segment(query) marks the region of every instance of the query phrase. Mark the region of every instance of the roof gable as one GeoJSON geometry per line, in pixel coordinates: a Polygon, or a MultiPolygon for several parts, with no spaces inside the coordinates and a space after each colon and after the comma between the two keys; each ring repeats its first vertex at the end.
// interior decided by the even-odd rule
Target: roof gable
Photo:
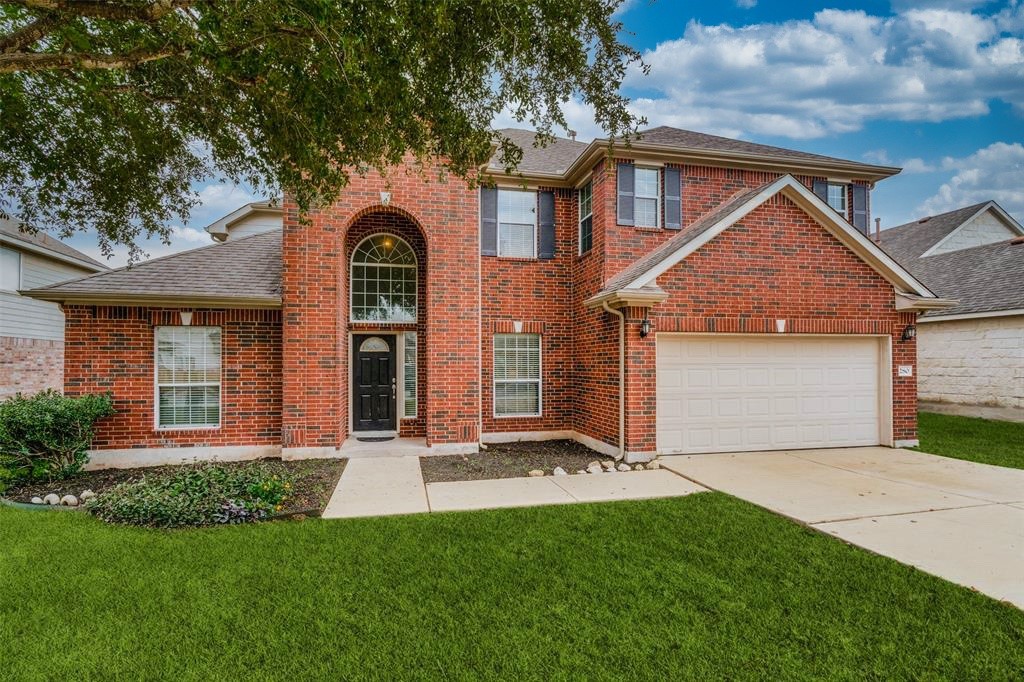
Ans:
{"type": "MultiPolygon", "coordinates": [[[[970,225],[985,214],[990,214],[1008,229],[1017,234],[1024,234],[1024,229],[994,201],[987,201],[953,210],[945,213],[929,216],[882,231],[880,235],[881,244],[884,250],[902,262],[906,262],[910,259],[929,256],[943,251],[942,245],[956,239],[955,233],[970,225]]],[[[977,246],[984,242],[969,245],[977,246]]]]}
{"type": "Polygon", "coordinates": [[[595,299],[613,293],[642,290],[655,284],[658,277],[736,223],[772,197],[782,193],[871,267],[903,293],[934,299],[935,295],[908,271],[885,253],[871,240],[844,220],[807,188],[789,174],[757,188],[741,192],[658,247],[611,279],[595,299]]]}
{"type": "Polygon", "coordinates": [[[88,271],[96,272],[109,270],[107,266],[41,231],[31,232],[22,231],[17,223],[10,220],[0,219],[0,241],[63,262],[73,265],[88,271]]]}

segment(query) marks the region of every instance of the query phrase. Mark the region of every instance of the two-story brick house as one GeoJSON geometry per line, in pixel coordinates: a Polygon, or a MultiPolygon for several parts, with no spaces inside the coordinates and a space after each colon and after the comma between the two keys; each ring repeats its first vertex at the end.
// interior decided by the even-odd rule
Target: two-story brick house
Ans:
{"type": "Polygon", "coordinates": [[[105,463],[175,460],[195,456],[344,456],[357,440],[391,439],[383,449],[414,443],[424,452],[468,452],[489,441],[570,437],[604,453],[642,461],[658,454],[912,443],[916,440],[915,322],[918,311],[945,305],[866,237],[872,185],[899,170],[668,128],[654,128],[629,147],[560,139],[545,148],[532,147],[532,132],[506,131],[526,149],[517,177],[506,176],[493,160],[481,171],[495,182],[480,188],[397,167],[386,176],[356,175],[337,201],[303,219],[287,195],[281,207],[282,228],[235,239],[220,229],[222,243],[31,293],[64,304],[67,319],[66,392],[113,391],[119,413],[99,428],[96,456],[105,463]]]}

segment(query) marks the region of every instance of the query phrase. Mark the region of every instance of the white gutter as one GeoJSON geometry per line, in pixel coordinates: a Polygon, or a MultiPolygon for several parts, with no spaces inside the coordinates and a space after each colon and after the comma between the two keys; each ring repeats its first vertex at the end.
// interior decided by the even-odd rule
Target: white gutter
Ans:
{"type": "Polygon", "coordinates": [[[618,317],[620,322],[619,348],[619,451],[618,460],[623,460],[625,455],[625,387],[624,383],[625,375],[625,317],[623,313],[610,307],[607,301],[602,301],[601,305],[605,311],[618,317]]]}

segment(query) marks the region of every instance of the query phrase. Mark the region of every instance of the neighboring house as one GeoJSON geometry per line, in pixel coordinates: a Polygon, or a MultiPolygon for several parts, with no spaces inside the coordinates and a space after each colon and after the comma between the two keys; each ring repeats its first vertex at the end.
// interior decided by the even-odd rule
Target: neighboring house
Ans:
{"type": "Polygon", "coordinates": [[[283,211],[279,200],[268,200],[249,203],[243,206],[218,220],[205,228],[215,242],[223,242],[231,238],[236,239],[273,230],[282,228],[283,211]]]}
{"type": "Polygon", "coordinates": [[[16,222],[0,219],[0,401],[20,392],[34,393],[47,388],[63,389],[64,317],[58,304],[21,296],[18,290],[39,287],[80,277],[84,275],[107,270],[104,265],[42,232],[22,232],[16,222]]]}
{"type": "Polygon", "coordinates": [[[1024,237],[1024,228],[997,204],[989,201],[885,230],[880,235],[882,247],[940,296],[960,300],[956,307],[927,313],[920,318],[918,327],[919,399],[963,404],[1024,408],[1024,237]]]}
{"type": "Polygon", "coordinates": [[[921,311],[946,305],[867,237],[870,186],[899,170],[662,127],[648,131],[629,148],[600,139],[588,144],[562,139],[538,149],[527,131],[508,131],[525,149],[518,176],[507,176],[493,159],[483,170],[497,185],[476,189],[459,180],[395,168],[387,180],[374,173],[356,174],[335,202],[302,221],[291,197],[283,198],[283,227],[31,293],[36,298],[63,303],[67,316],[67,392],[113,390],[118,414],[99,426],[94,457],[105,463],[176,461],[187,457],[345,456],[357,438],[408,438],[385,449],[418,445],[423,453],[475,452],[481,442],[570,437],[606,454],[644,461],[658,454],[916,443],[916,349],[908,333],[921,311]]]}

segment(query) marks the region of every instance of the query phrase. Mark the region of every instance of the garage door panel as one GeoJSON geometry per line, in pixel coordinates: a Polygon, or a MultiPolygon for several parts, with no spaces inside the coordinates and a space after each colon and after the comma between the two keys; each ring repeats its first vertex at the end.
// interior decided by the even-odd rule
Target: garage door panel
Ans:
{"type": "Polygon", "coordinates": [[[866,445],[879,443],[879,344],[876,338],[744,337],[658,337],[658,447],[664,453],[687,453],[866,445]]]}

